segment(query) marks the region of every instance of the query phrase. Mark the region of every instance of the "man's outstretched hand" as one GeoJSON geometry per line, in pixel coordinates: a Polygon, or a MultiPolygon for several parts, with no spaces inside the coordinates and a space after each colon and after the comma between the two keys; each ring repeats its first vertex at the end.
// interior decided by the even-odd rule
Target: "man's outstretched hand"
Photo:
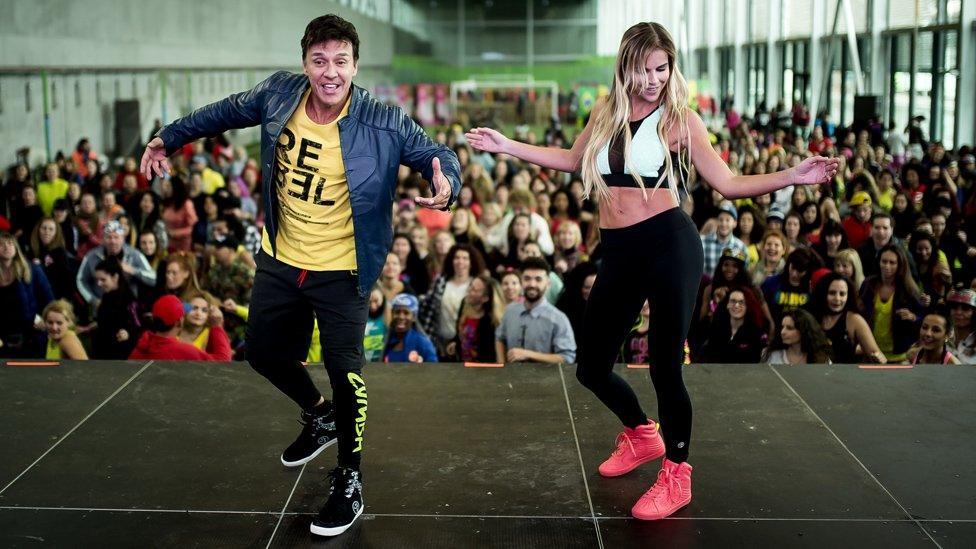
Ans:
{"type": "Polygon", "coordinates": [[[140,170],[147,180],[153,180],[154,174],[161,177],[171,172],[171,167],[167,157],[164,143],[160,137],[154,137],[147,145],[141,160],[140,170]]]}
{"type": "Polygon", "coordinates": [[[434,157],[432,163],[433,174],[431,182],[431,189],[437,191],[436,195],[430,198],[416,197],[416,202],[421,206],[432,209],[440,210],[446,207],[450,199],[452,190],[450,182],[441,171],[439,158],[434,157]]]}

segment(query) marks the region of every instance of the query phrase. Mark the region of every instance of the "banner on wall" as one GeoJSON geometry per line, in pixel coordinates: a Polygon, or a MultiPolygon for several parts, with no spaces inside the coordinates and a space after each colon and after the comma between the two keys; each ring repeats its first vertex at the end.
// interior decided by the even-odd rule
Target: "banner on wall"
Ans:
{"type": "Polygon", "coordinates": [[[413,114],[414,110],[414,100],[412,87],[408,84],[400,84],[396,86],[396,100],[395,104],[401,107],[405,113],[413,114]]]}
{"type": "Polygon", "coordinates": [[[597,99],[597,88],[594,86],[580,86],[577,91],[578,97],[578,119],[582,121],[589,115],[597,99]]]}
{"type": "Polygon", "coordinates": [[[705,79],[688,80],[689,90],[689,102],[692,107],[697,109],[701,114],[712,115],[716,114],[716,105],[714,99],[711,95],[709,81],[705,79]]]}
{"type": "Polygon", "coordinates": [[[436,123],[434,107],[434,96],[432,84],[416,84],[416,109],[415,114],[418,121],[425,126],[430,126],[436,123]]]}
{"type": "Polygon", "coordinates": [[[374,96],[379,102],[390,105],[396,104],[396,95],[394,86],[390,85],[375,85],[373,92],[374,96]]]}
{"type": "Polygon", "coordinates": [[[449,96],[449,86],[446,84],[437,84],[434,88],[435,114],[438,123],[444,123],[451,119],[449,96]]]}

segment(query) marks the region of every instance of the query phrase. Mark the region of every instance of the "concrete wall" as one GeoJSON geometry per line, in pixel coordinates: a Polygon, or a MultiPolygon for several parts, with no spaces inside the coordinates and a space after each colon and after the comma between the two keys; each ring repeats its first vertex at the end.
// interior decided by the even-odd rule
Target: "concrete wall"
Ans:
{"type": "MultiPolygon", "coordinates": [[[[170,121],[195,108],[252,86],[277,69],[301,72],[300,40],[309,19],[332,11],[355,23],[361,38],[360,68],[356,83],[366,87],[389,82],[393,45],[389,0],[206,0],[172,0],[164,4],[135,0],[6,0],[0,24],[0,165],[11,163],[16,148],[30,145],[36,162],[45,159],[47,146],[44,128],[44,72],[47,82],[51,152],[70,149],[81,136],[88,136],[98,152],[115,150],[113,102],[118,99],[139,99],[140,105],[141,135],[147,135],[156,118],[170,121]]],[[[249,141],[257,134],[253,131],[241,131],[237,140],[249,141]]]]}

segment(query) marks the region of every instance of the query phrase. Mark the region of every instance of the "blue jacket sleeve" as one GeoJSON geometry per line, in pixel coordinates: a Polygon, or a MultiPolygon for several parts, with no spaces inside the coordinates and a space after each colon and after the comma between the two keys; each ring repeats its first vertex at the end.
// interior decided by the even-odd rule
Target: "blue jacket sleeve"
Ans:
{"type": "Polygon", "coordinates": [[[250,127],[261,123],[264,100],[263,96],[270,86],[284,71],[280,71],[266,79],[250,90],[231,95],[224,99],[202,107],[162,128],[158,135],[163,140],[168,154],[171,154],[187,143],[202,137],[213,136],[230,129],[250,127]]]}
{"type": "Polygon", "coordinates": [[[428,337],[419,334],[418,342],[419,352],[425,362],[438,362],[438,356],[435,348],[432,342],[428,337]]]}
{"type": "MultiPolygon", "coordinates": [[[[420,172],[425,180],[431,182],[433,173],[432,161],[435,156],[440,160],[441,171],[450,182],[452,187],[451,197],[445,211],[452,205],[457,198],[461,186],[459,161],[455,153],[445,146],[434,142],[414,120],[404,113],[400,129],[400,136],[403,141],[400,158],[400,163],[420,172]]],[[[437,190],[432,184],[431,195],[437,194],[437,190]]]]}
{"type": "Polygon", "coordinates": [[[35,295],[37,302],[39,311],[48,305],[54,298],[53,292],[46,274],[43,269],[39,266],[32,264],[32,277],[35,295]]]}

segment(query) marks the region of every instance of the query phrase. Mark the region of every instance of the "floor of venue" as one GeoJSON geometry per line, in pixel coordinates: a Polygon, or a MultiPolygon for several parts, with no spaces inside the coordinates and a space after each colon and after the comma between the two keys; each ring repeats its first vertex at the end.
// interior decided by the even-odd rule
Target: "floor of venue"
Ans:
{"type": "MultiPolygon", "coordinates": [[[[0,546],[205,547],[609,547],[973,547],[976,542],[976,378],[969,367],[928,366],[887,368],[856,366],[691,365],[685,376],[696,409],[691,456],[694,487],[692,504],[665,521],[641,522],[629,517],[630,506],[655,481],[658,461],[617,479],[601,479],[596,468],[612,448],[620,424],[576,379],[572,366],[510,365],[500,368],[466,367],[460,364],[370,364],[364,369],[370,398],[363,470],[366,513],[346,534],[334,539],[312,538],[307,527],[327,495],[327,473],[335,463],[334,446],[301,469],[288,470],[279,463],[279,453],[299,430],[296,407],[245,364],[100,362],[20,365],[11,361],[0,368],[0,546]]],[[[647,370],[622,366],[617,369],[635,386],[649,413],[657,412],[647,370]]],[[[329,387],[322,366],[309,366],[315,381],[329,387]]]]}

